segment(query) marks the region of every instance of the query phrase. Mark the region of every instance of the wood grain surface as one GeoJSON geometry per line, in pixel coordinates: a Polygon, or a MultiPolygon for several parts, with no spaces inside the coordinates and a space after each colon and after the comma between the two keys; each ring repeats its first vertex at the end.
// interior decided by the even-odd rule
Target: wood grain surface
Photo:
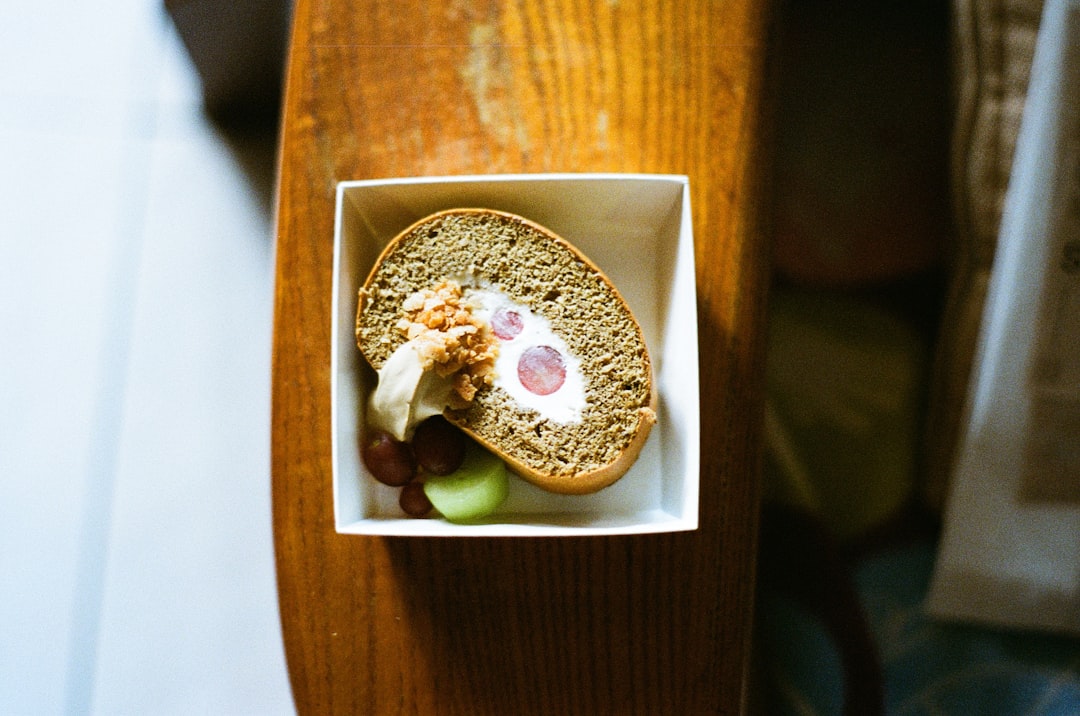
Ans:
{"type": "Polygon", "coordinates": [[[766,4],[752,0],[660,2],[510,0],[506,2],[299,0],[295,6],[282,128],[277,226],[272,431],[273,513],[282,627],[295,704],[304,714],[703,714],[740,712],[746,703],[752,627],[759,489],[764,322],[768,252],[759,223],[765,146],[762,120],[769,14],[766,4]],[[331,281],[335,183],[342,180],[402,176],[564,171],[657,172],[689,175],[696,245],[701,372],[702,452],[700,529],[690,533],[605,538],[449,539],[356,537],[335,534],[331,485],[330,378],[331,281]]]}

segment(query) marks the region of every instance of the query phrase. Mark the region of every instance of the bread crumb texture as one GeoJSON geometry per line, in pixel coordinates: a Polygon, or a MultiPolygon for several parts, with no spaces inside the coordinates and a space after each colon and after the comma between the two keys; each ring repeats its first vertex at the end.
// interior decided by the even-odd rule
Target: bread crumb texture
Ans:
{"type": "Polygon", "coordinates": [[[356,330],[358,344],[367,361],[377,370],[408,335],[400,329],[404,302],[419,291],[453,279],[464,286],[493,287],[547,319],[581,363],[586,385],[587,406],[579,423],[557,424],[518,404],[503,390],[483,380],[470,405],[452,416],[488,442],[499,446],[506,454],[543,473],[570,476],[604,468],[618,459],[634,438],[652,401],[651,366],[643,336],[629,309],[612,285],[566,242],[513,215],[464,210],[439,214],[417,225],[388,250],[361,291],[356,330]]]}

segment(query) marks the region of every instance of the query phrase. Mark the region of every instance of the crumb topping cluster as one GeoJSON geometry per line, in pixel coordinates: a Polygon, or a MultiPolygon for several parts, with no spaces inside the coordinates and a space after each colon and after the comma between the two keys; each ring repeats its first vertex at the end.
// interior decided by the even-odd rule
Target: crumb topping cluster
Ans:
{"type": "Polygon", "coordinates": [[[465,407],[473,398],[477,389],[493,382],[495,361],[498,351],[497,340],[488,324],[474,316],[471,307],[464,298],[461,286],[455,281],[442,281],[433,287],[415,292],[404,301],[402,308],[404,315],[396,324],[396,329],[411,341],[415,340],[424,370],[433,370],[442,377],[453,376],[453,392],[463,402],[454,408],[465,407]]]}

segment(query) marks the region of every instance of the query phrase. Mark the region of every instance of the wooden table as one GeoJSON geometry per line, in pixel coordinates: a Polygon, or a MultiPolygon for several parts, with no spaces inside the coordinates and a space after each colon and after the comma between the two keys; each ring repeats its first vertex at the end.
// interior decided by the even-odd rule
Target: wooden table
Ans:
{"type": "Polygon", "coordinates": [[[764,321],[768,252],[758,218],[764,162],[762,123],[768,12],[757,0],[541,2],[299,0],[295,6],[281,140],[273,365],[273,513],[281,618],[292,689],[299,712],[310,714],[703,714],[739,712],[746,704],[753,612],[759,475],[764,321]],[[655,172],[689,175],[697,251],[702,405],[702,499],[698,531],[657,536],[454,540],[344,536],[334,533],[330,454],[330,329],[334,188],[338,180],[400,176],[553,171],[655,172]]]}

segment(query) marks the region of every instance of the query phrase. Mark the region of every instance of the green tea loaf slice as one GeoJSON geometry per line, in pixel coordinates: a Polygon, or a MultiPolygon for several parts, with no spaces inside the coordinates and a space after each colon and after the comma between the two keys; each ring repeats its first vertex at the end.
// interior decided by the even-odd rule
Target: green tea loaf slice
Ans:
{"type": "Polygon", "coordinates": [[[423,218],[392,240],[382,253],[360,290],[355,334],[362,354],[380,376],[369,410],[369,422],[393,425],[401,438],[424,416],[439,412],[504,460],[521,477],[549,491],[568,494],[592,493],[618,480],[637,458],[656,419],[656,397],[650,359],[640,325],[610,280],[573,245],[538,224],[513,214],[483,209],[454,209],[423,218]]]}

